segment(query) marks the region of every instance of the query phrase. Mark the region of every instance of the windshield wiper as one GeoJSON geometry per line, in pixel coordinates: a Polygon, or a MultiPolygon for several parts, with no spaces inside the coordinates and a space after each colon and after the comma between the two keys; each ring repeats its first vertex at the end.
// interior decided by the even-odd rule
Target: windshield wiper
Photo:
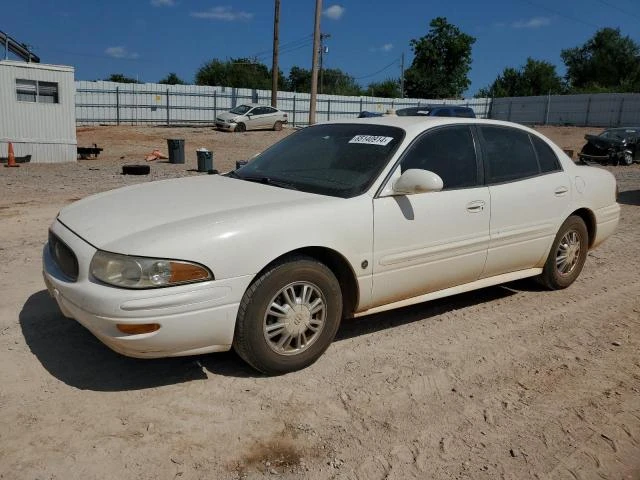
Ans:
{"type": "Polygon", "coordinates": [[[295,190],[299,190],[295,184],[288,182],[276,179],[266,176],[242,176],[234,172],[234,176],[237,178],[248,181],[258,183],[289,189],[295,190]]]}

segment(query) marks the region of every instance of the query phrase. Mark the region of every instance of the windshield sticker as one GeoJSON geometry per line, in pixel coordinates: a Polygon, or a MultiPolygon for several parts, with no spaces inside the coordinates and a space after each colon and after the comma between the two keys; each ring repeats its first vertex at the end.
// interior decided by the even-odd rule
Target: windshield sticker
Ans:
{"type": "Polygon", "coordinates": [[[367,144],[372,145],[385,146],[389,144],[393,139],[393,137],[382,136],[368,135],[355,135],[348,143],[361,144],[367,144]]]}

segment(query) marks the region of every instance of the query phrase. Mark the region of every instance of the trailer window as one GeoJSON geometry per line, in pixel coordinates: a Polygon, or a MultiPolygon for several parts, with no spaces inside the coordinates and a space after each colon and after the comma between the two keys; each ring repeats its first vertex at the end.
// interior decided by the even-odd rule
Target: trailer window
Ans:
{"type": "Polygon", "coordinates": [[[58,83],[21,79],[16,79],[16,89],[18,101],[26,102],[51,103],[59,103],[58,83]]]}

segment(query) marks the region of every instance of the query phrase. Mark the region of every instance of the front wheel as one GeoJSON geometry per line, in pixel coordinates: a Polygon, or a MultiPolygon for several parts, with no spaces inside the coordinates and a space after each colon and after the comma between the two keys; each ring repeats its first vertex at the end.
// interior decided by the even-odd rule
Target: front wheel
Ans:
{"type": "Polygon", "coordinates": [[[634,159],[633,155],[631,151],[625,151],[623,156],[622,159],[622,163],[627,166],[629,166],[633,164],[634,163],[634,159]]]}
{"type": "Polygon", "coordinates": [[[310,257],[300,256],[273,265],[260,275],[246,291],[239,308],[234,339],[234,348],[241,357],[254,368],[266,374],[275,375],[294,371],[307,367],[316,361],[330,345],[339,327],[342,311],[342,297],[339,283],[332,271],[323,264],[310,257]]]}
{"type": "Polygon", "coordinates": [[[543,285],[552,290],[563,289],[572,284],[578,277],[585,263],[588,250],[588,233],[584,221],[579,216],[571,215],[561,226],[556,236],[542,273],[539,279],[543,285]]]}
{"type": "Polygon", "coordinates": [[[238,123],[235,128],[234,131],[235,132],[245,132],[246,130],[246,125],[243,123],[238,123]]]}

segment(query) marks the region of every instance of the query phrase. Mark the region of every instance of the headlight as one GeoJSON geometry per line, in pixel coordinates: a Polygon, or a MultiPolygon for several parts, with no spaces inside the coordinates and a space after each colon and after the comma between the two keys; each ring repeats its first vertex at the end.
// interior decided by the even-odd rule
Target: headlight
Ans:
{"type": "Polygon", "coordinates": [[[127,256],[103,251],[97,251],[90,264],[90,272],[97,279],[103,282],[117,287],[139,289],[162,287],[204,281],[213,279],[211,272],[203,266],[188,262],[174,260],[127,256]]]}

